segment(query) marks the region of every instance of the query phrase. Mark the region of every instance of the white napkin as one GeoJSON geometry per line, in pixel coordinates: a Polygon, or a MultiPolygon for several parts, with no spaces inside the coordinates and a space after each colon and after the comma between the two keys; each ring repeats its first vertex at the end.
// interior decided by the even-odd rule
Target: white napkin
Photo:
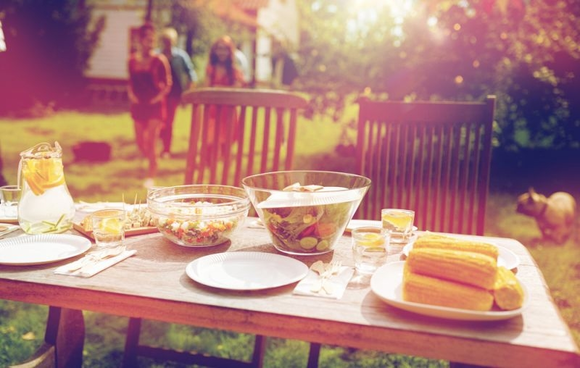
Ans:
{"type": "Polygon", "coordinates": [[[328,288],[323,288],[317,292],[312,290],[315,285],[320,282],[321,275],[310,269],[306,277],[299,282],[293,291],[293,294],[301,295],[314,296],[335,299],[340,299],[343,295],[350,280],[354,273],[354,269],[351,267],[342,266],[337,274],[330,277],[323,283],[330,286],[331,293],[328,293],[328,288]]]}
{"type": "Polygon", "coordinates": [[[56,274],[78,276],[88,278],[116,264],[129,257],[133,256],[136,252],[136,250],[131,250],[129,251],[125,251],[113,257],[99,260],[96,263],[90,260],[91,255],[90,254],[76,261],[60,267],[53,272],[56,274]]]}

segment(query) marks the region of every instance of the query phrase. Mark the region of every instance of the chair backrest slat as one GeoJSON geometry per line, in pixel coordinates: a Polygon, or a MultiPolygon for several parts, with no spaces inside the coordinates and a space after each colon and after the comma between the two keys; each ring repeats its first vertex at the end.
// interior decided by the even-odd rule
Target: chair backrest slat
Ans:
{"type": "Polygon", "coordinates": [[[182,100],[192,105],[191,129],[184,180],[185,184],[200,184],[207,183],[239,186],[243,177],[261,172],[292,169],[296,133],[297,115],[298,110],[304,108],[307,103],[306,99],[297,94],[285,91],[226,88],[203,88],[185,93],[182,100]]]}
{"type": "MultiPolygon", "coordinates": [[[[297,109],[290,109],[290,117],[288,129],[288,142],[295,142],[296,136],[297,113],[297,109]]],[[[285,167],[293,167],[294,149],[294,145],[287,145],[287,152],[285,162],[285,167]]]]}
{"type": "Polygon", "coordinates": [[[238,149],[236,155],[236,159],[234,179],[235,183],[241,182],[242,176],[242,170],[243,154],[245,151],[245,145],[244,138],[245,140],[246,118],[247,106],[241,106],[239,115],[238,120],[238,125],[239,127],[237,141],[238,149]]]}
{"type": "MultiPolygon", "coordinates": [[[[262,152],[269,152],[269,146],[271,126],[271,108],[265,108],[265,115],[263,131],[262,148],[262,152]]],[[[262,154],[260,165],[260,172],[266,172],[267,170],[268,156],[262,154]]]]}
{"type": "Polygon", "coordinates": [[[247,159],[248,164],[247,165],[247,170],[245,174],[247,176],[251,175],[254,171],[254,161],[253,159],[255,155],[258,130],[258,110],[255,106],[252,109],[251,127],[249,147],[247,159]]]}
{"type": "Polygon", "coordinates": [[[416,210],[416,225],[423,230],[440,231],[483,235],[491,159],[492,128],[496,97],[490,95],[485,102],[420,102],[408,103],[400,102],[360,100],[357,145],[357,173],[370,177],[372,184],[357,213],[357,218],[380,219],[380,208],[406,208],[416,210]]]}

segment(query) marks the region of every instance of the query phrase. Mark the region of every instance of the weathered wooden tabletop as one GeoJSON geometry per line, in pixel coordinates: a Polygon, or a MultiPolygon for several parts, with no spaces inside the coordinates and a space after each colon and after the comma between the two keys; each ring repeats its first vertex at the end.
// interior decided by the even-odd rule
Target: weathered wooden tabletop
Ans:
{"type": "MultiPolygon", "coordinates": [[[[434,358],[479,365],[514,367],[580,367],[579,350],[551,297],[541,272],[525,247],[516,240],[501,238],[484,238],[511,250],[519,256],[521,262],[516,272],[529,291],[530,301],[522,315],[508,320],[477,322],[454,321],[419,315],[392,307],[382,301],[372,292],[368,283],[351,282],[341,300],[292,295],[295,284],[261,291],[230,291],[208,287],[191,280],[185,272],[187,264],[199,257],[219,252],[252,251],[276,253],[265,230],[251,227],[252,219],[248,219],[229,243],[210,248],[196,249],[177,246],[158,233],[126,238],[127,248],[138,250],[136,255],[90,278],[55,275],[52,271],[71,260],[36,266],[0,266],[0,298],[10,300],[105,313],[278,337],[434,358]]],[[[335,251],[322,256],[294,257],[309,266],[317,260],[341,259],[346,266],[353,266],[349,235],[344,235],[335,251]]]]}

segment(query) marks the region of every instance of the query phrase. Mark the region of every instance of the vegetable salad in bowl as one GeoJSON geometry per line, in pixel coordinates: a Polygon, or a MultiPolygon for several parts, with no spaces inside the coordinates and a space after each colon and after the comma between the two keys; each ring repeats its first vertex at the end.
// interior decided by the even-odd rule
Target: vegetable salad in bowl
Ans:
{"type": "Polygon", "coordinates": [[[241,188],[219,185],[186,185],[157,189],[148,194],[148,208],[158,229],[166,238],[179,245],[191,247],[204,247],[218,245],[228,240],[247,216],[250,204],[248,197],[241,188]]]}
{"type": "Polygon", "coordinates": [[[295,255],[314,254],[321,254],[332,251],[370,185],[370,179],[358,175],[335,172],[315,171],[287,171],[261,174],[243,178],[242,183],[255,209],[268,231],[273,244],[279,251],[295,255]]]}

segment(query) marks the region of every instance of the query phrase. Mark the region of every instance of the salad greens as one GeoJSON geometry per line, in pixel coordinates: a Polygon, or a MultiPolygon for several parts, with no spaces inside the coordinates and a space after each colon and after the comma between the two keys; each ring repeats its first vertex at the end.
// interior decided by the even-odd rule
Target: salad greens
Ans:
{"type": "Polygon", "coordinates": [[[314,253],[327,251],[335,242],[342,232],[350,218],[353,201],[313,206],[282,207],[274,208],[261,208],[264,222],[272,234],[272,240],[278,248],[295,253],[314,253]]]}

